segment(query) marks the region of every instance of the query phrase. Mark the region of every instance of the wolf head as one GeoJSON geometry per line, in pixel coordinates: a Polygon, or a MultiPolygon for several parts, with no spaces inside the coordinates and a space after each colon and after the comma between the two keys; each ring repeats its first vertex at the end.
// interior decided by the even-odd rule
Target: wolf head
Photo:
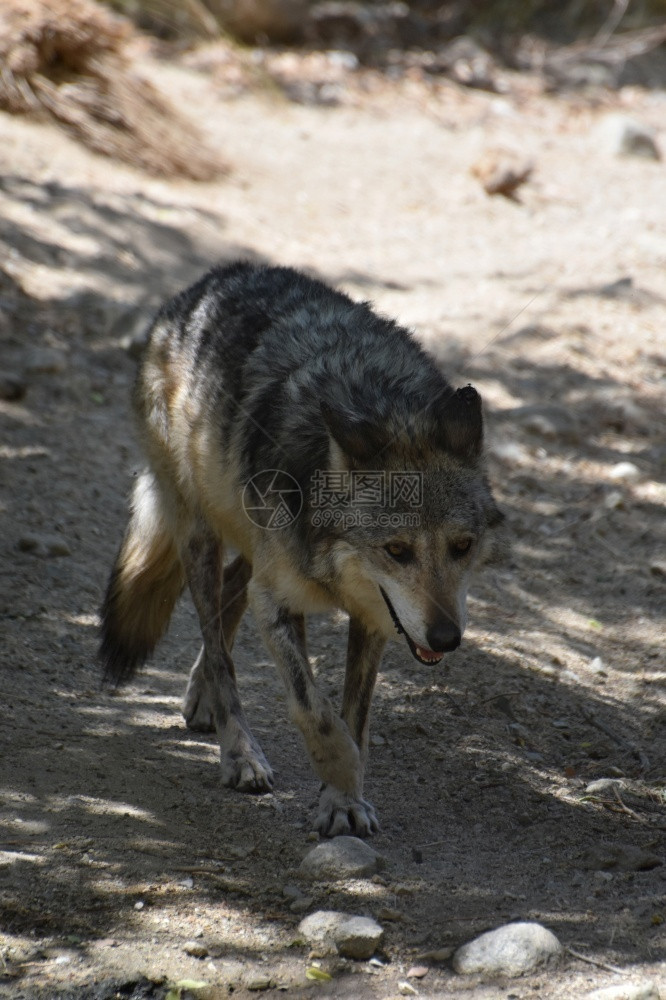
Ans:
{"type": "Polygon", "coordinates": [[[460,644],[466,621],[466,595],[472,573],[488,556],[491,531],[503,518],[495,503],[483,469],[483,427],[481,397],[471,385],[453,391],[449,386],[421,410],[390,412],[380,421],[360,410],[322,404],[321,410],[330,438],[330,475],[337,478],[336,506],[320,508],[320,543],[326,547],[334,587],[343,606],[386,635],[403,634],[414,657],[424,664],[435,663],[460,644]]]}

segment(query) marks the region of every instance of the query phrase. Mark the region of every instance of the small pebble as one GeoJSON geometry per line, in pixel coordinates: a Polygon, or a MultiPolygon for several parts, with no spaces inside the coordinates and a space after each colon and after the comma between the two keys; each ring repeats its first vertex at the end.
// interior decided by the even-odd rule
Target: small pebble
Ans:
{"type": "Polygon", "coordinates": [[[187,942],[183,945],[183,949],[187,955],[201,959],[206,958],[209,953],[207,947],[199,941],[193,940],[187,942]]]}
{"type": "Polygon", "coordinates": [[[641,477],[641,473],[639,468],[635,464],[628,461],[624,461],[616,464],[610,469],[608,474],[611,479],[621,482],[633,483],[638,481],[641,477]]]}
{"type": "Polygon", "coordinates": [[[407,978],[415,978],[420,979],[426,976],[429,970],[427,966],[420,966],[413,966],[408,970],[407,974],[407,978]]]}
{"type": "Polygon", "coordinates": [[[244,985],[248,991],[262,991],[270,989],[273,984],[271,977],[261,973],[251,974],[245,979],[244,985]]]}
{"type": "Polygon", "coordinates": [[[406,980],[402,980],[398,982],[398,990],[401,995],[418,995],[418,990],[411,984],[406,980]]]}
{"type": "Polygon", "coordinates": [[[624,787],[624,783],[621,779],[613,778],[600,778],[593,781],[588,784],[585,789],[586,794],[596,795],[603,794],[613,794],[615,790],[620,791],[624,787]]]}
{"type": "Polygon", "coordinates": [[[655,138],[655,133],[650,127],[627,115],[619,113],[612,113],[605,116],[596,129],[594,134],[595,144],[608,153],[617,156],[635,156],[655,160],[661,160],[661,154],[655,138]]]}
{"type": "Polygon", "coordinates": [[[623,494],[617,490],[613,490],[604,497],[603,506],[608,510],[615,510],[624,507],[625,503],[623,494]]]}
{"type": "Polygon", "coordinates": [[[312,906],[314,901],[312,897],[304,896],[300,896],[292,901],[289,907],[290,911],[297,913],[304,913],[312,906]]]}

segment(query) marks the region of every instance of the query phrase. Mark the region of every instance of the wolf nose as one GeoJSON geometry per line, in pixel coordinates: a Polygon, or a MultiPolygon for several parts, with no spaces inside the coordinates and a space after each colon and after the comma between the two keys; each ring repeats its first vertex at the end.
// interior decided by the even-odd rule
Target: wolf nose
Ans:
{"type": "Polygon", "coordinates": [[[457,648],[461,642],[461,633],[459,628],[456,624],[449,620],[442,620],[429,627],[426,632],[426,636],[430,649],[436,652],[448,652],[457,648]]]}

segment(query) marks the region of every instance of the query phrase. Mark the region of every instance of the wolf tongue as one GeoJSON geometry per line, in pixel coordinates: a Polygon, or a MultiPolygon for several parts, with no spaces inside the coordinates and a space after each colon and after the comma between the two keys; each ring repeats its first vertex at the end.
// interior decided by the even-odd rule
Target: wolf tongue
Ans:
{"type": "Polygon", "coordinates": [[[442,659],[443,654],[418,646],[416,646],[417,653],[422,659],[434,662],[437,662],[442,659]]]}

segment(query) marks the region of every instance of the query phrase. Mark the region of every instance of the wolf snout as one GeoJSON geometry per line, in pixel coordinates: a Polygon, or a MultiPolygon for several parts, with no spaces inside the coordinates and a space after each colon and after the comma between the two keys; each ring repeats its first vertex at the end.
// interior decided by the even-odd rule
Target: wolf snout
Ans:
{"type": "Polygon", "coordinates": [[[460,628],[450,618],[442,618],[430,626],[426,632],[426,636],[429,646],[432,651],[441,653],[453,651],[460,645],[462,636],[460,628]]]}

